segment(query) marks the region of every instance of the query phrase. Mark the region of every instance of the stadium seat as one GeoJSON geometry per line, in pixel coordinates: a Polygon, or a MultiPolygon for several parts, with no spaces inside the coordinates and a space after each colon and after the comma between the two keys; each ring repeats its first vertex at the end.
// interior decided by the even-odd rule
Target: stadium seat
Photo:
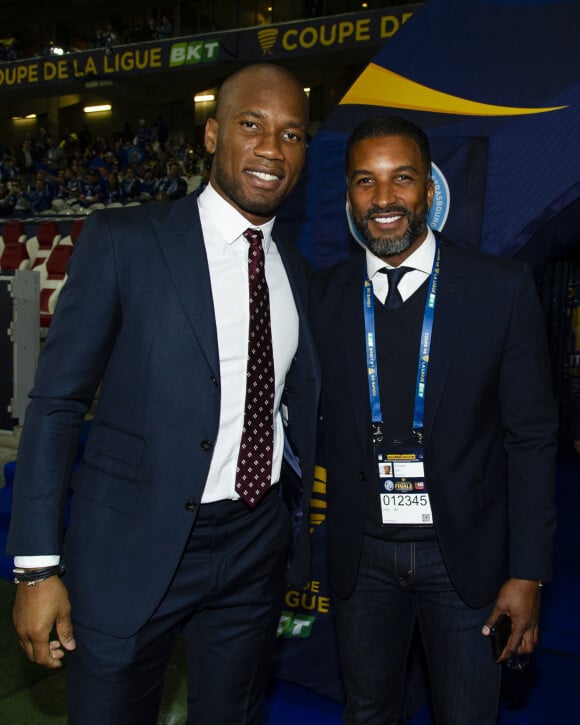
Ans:
{"type": "Polygon", "coordinates": [[[30,256],[28,252],[26,244],[27,238],[23,223],[17,220],[9,220],[5,222],[0,239],[1,240],[0,251],[0,270],[3,272],[13,272],[22,269],[28,269],[31,263],[30,256]]]}
{"type": "Polygon", "coordinates": [[[73,244],[62,239],[51,251],[45,262],[35,269],[40,273],[41,280],[40,285],[40,328],[47,328],[50,324],[57,300],[67,275],[67,265],[73,250],[73,244]]]}
{"type": "Polygon", "coordinates": [[[43,264],[53,248],[60,240],[62,235],[56,221],[47,219],[40,221],[37,227],[36,234],[28,239],[27,244],[27,248],[32,261],[31,268],[34,269],[43,264]]]}
{"type": "Polygon", "coordinates": [[[86,218],[77,218],[73,223],[69,233],[62,237],[60,244],[66,243],[74,245],[83,227],[84,222],[86,218]]]}

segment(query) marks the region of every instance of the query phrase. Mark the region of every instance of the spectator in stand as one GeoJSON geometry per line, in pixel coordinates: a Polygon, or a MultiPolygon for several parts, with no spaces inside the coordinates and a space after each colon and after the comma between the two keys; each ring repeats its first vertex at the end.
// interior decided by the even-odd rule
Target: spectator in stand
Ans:
{"type": "Polygon", "coordinates": [[[133,140],[133,144],[143,149],[154,140],[154,132],[152,128],[148,126],[145,119],[141,118],[138,123],[138,128],[135,136],[133,140]]]}
{"type": "Polygon", "coordinates": [[[160,180],[155,191],[155,198],[158,200],[174,200],[182,197],[187,194],[187,182],[182,178],[180,165],[175,162],[171,162],[168,167],[168,174],[160,180]]]}
{"type": "Polygon", "coordinates": [[[171,37],[173,34],[173,25],[166,14],[161,15],[161,22],[157,28],[157,38],[161,40],[171,37]]]}
{"type": "Polygon", "coordinates": [[[8,217],[12,215],[14,206],[14,201],[11,196],[10,191],[7,185],[4,181],[0,181],[0,217],[8,217]]]}
{"type": "Polygon", "coordinates": [[[65,177],[67,171],[66,169],[59,171],[57,176],[50,175],[49,173],[42,169],[38,169],[34,176],[33,185],[36,189],[37,182],[40,182],[44,191],[52,196],[54,196],[60,184],[65,177]]]}
{"type": "Polygon", "coordinates": [[[33,182],[35,169],[35,165],[32,150],[31,138],[25,138],[21,143],[19,149],[16,154],[16,163],[18,167],[23,187],[26,190],[33,188],[33,182]]]}
{"type": "Polygon", "coordinates": [[[87,208],[96,203],[103,203],[103,193],[97,170],[89,168],[85,179],[81,184],[81,192],[79,196],[79,203],[83,208],[87,208]]]}
{"type": "Polygon", "coordinates": [[[146,167],[143,173],[143,178],[141,181],[141,188],[139,200],[143,203],[151,201],[155,199],[155,192],[158,182],[151,167],[146,167]]]}
{"type": "Polygon", "coordinates": [[[7,60],[12,61],[16,60],[23,56],[21,52],[20,52],[18,40],[14,38],[9,46],[7,50],[7,60]]]}
{"type": "Polygon", "coordinates": [[[104,201],[107,193],[108,185],[108,178],[112,170],[110,166],[106,160],[104,165],[97,168],[98,181],[100,186],[101,191],[101,195],[104,201]]]}
{"type": "Polygon", "coordinates": [[[125,203],[133,201],[140,201],[141,183],[135,172],[135,170],[131,165],[126,169],[121,185],[125,198],[125,203]]]}
{"type": "Polygon", "coordinates": [[[74,198],[77,202],[83,189],[83,176],[80,169],[75,173],[73,169],[70,169],[66,177],[66,181],[65,185],[69,195],[70,201],[74,198]]]}
{"type": "Polygon", "coordinates": [[[31,206],[29,201],[23,191],[19,178],[15,178],[11,183],[11,195],[14,202],[13,209],[13,216],[21,217],[25,217],[30,215],[31,206]]]}
{"type": "Polygon", "coordinates": [[[13,156],[9,154],[5,154],[2,163],[0,167],[0,171],[2,180],[8,183],[13,181],[19,178],[19,171],[15,163],[15,160],[13,156]]]}
{"type": "Polygon", "coordinates": [[[184,174],[187,185],[187,193],[190,193],[200,187],[205,180],[199,170],[199,165],[197,157],[192,150],[185,159],[184,168],[184,174]]]}
{"type": "Polygon", "coordinates": [[[104,45],[106,53],[110,52],[111,48],[116,44],[118,40],[118,36],[116,32],[113,28],[109,22],[106,27],[104,35],[104,45]]]}
{"type": "Polygon", "coordinates": [[[39,214],[51,208],[52,199],[52,195],[47,189],[44,180],[41,178],[37,178],[32,189],[30,191],[23,193],[25,198],[29,204],[29,209],[32,214],[39,214]]]}
{"type": "Polygon", "coordinates": [[[158,40],[157,31],[157,24],[155,18],[151,16],[148,20],[147,24],[146,33],[146,40],[158,40]]]}
{"type": "MultiPolygon", "coordinates": [[[[57,180],[57,184],[55,188],[53,186],[53,201],[62,202],[68,205],[70,205],[77,202],[80,191],[80,186],[77,178],[70,168],[60,172],[57,180]]],[[[52,206],[58,206],[58,204],[52,206]]]]}
{"type": "Polygon", "coordinates": [[[171,160],[167,155],[165,151],[161,150],[153,157],[152,167],[154,175],[157,179],[162,179],[166,176],[169,164],[171,160]]]}
{"type": "Polygon", "coordinates": [[[42,155],[44,155],[46,151],[48,139],[50,135],[45,126],[40,126],[38,134],[38,142],[40,146],[43,150],[42,155]]]}
{"type": "Polygon", "coordinates": [[[117,176],[116,172],[110,172],[107,176],[103,199],[105,204],[126,204],[126,199],[125,194],[117,176]]]}
{"type": "Polygon", "coordinates": [[[101,28],[97,28],[95,31],[94,37],[89,39],[89,43],[88,44],[90,49],[96,49],[104,46],[105,41],[104,34],[103,30],[101,28]]]}
{"type": "Polygon", "coordinates": [[[63,147],[58,144],[56,144],[52,136],[48,136],[46,140],[46,149],[43,161],[43,166],[49,171],[55,173],[60,169],[66,168],[67,164],[66,155],[63,147]]]}

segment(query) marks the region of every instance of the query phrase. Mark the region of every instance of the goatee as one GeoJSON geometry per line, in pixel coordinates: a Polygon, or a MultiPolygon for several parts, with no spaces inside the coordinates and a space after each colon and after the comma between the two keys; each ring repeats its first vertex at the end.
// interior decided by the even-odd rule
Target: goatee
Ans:
{"type": "Polygon", "coordinates": [[[382,258],[400,254],[405,252],[424,234],[428,216],[428,208],[426,207],[415,214],[405,207],[397,205],[392,205],[385,208],[375,206],[368,209],[364,216],[354,222],[368,249],[377,257],[382,258]],[[395,212],[404,214],[407,219],[407,228],[401,236],[390,236],[376,237],[371,234],[368,224],[372,216],[381,215],[386,216],[395,212]]]}

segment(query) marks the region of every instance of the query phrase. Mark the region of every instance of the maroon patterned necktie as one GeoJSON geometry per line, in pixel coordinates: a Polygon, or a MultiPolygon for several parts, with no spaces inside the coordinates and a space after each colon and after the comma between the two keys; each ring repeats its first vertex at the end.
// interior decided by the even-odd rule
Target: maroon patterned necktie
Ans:
{"type": "Polygon", "coordinates": [[[248,257],[249,287],[249,322],[246,391],[243,430],[236,472],[235,490],[250,508],[254,508],[271,485],[271,479],[273,451],[275,382],[270,317],[269,295],[264,266],[263,234],[260,230],[248,229],[242,234],[250,243],[248,257]]]}

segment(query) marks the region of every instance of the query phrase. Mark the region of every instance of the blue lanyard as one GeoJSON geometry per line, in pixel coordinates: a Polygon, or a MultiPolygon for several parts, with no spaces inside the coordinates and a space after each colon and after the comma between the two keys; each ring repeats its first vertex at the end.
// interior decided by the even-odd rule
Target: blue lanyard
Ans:
{"type": "MultiPolygon", "coordinates": [[[[415,396],[413,420],[413,430],[418,433],[422,433],[424,422],[424,408],[426,381],[429,363],[429,357],[440,268],[440,243],[436,241],[435,257],[429,281],[429,288],[426,301],[421,334],[415,396]]],[[[369,395],[371,410],[372,422],[375,426],[382,423],[382,413],[380,399],[376,350],[374,299],[372,282],[365,276],[363,291],[363,303],[369,395]]]]}

